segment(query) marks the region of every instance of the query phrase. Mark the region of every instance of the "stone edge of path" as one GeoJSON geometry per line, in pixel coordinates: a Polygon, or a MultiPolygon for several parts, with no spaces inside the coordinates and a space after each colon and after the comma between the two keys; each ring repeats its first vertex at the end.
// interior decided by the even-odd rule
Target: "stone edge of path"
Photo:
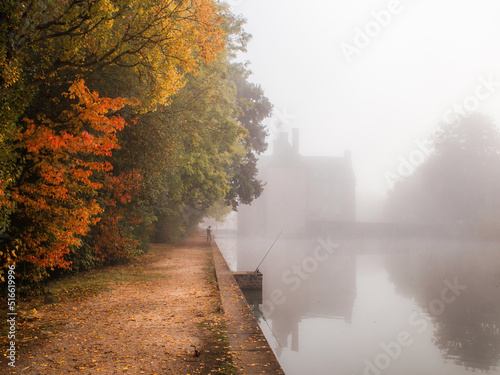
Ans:
{"type": "Polygon", "coordinates": [[[244,296],[217,245],[214,241],[210,243],[216,275],[228,336],[229,346],[231,354],[240,374],[252,375],[255,374],[280,374],[285,375],[277,359],[258,324],[244,296]]]}

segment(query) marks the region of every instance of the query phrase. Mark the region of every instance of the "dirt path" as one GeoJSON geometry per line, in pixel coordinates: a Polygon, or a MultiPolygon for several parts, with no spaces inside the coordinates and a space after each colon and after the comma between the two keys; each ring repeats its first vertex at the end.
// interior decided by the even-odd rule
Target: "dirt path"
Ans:
{"type": "MultiPolygon", "coordinates": [[[[31,337],[26,333],[20,344],[21,350],[13,374],[65,374],[70,373],[93,374],[103,373],[158,374],[233,374],[228,349],[218,293],[214,282],[210,248],[202,237],[196,237],[178,246],[154,245],[137,265],[118,268],[107,272],[119,272],[115,275],[111,274],[108,290],[80,301],[71,301],[45,305],[26,315],[26,320],[19,328],[34,332],[31,337]],[[194,345],[202,353],[196,357],[194,345]]],[[[1,370],[8,368],[4,360],[1,370]]]]}

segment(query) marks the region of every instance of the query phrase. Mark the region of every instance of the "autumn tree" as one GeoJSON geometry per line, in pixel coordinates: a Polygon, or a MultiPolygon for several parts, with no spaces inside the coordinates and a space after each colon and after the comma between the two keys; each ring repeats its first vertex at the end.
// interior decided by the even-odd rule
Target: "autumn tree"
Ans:
{"type": "Polygon", "coordinates": [[[241,64],[232,64],[233,75],[232,78],[237,90],[236,99],[239,109],[237,117],[238,123],[247,130],[247,135],[240,141],[245,150],[245,156],[235,155],[231,168],[230,190],[226,196],[226,201],[235,211],[240,204],[249,204],[255,199],[259,197],[263,190],[263,184],[257,177],[258,172],[257,165],[257,156],[267,150],[266,136],[269,134],[263,125],[263,120],[270,116],[272,111],[272,106],[261,87],[248,81],[248,73],[241,64]]]}
{"type": "MultiPolygon", "coordinates": [[[[38,262],[39,267],[67,266],[70,261],[66,256],[69,248],[78,248],[89,229],[84,207],[89,210],[89,217],[94,217],[98,211],[105,218],[106,199],[95,192],[97,185],[86,175],[74,176],[65,163],[74,162],[83,155],[71,142],[93,142],[99,129],[91,126],[106,126],[106,110],[115,111],[112,98],[92,105],[101,107],[95,117],[86,119],[91,130],[87,134],[79,134],[70,118],[78,118],[83,114],[61,97],[71,84],[85,77],[89,85],[104,97],[117,98],[124,96],[140,98],[142,105],[134,110],[122,112],[121,116],[132,118],[138,113],[154,110],[156,105],[168,103],[170,97],[184,85],[186,74],[195,73],[200,65],[211,61],[223,49],[225,41],[217,4],[209,0],[180,1],[174,0],[126,1],[94,0],[64,0],[56,2],[35,1],[2,1],[0,31],[0,86],[2,97],[0,108],[1,149],[0,154],[0,221],[4,239],[2,247],[9,243],[9,251],[1,253],[8,262],[18,256],[18,260],[38,262]],[[53,199],[60,203],[67,198],[64,194],[71,194],[72,189],[78,190],[78,199],[69,202],[64,210],[51,210],[58,205],[44,205],[42,201],[53,199]],[[82,224],[72,232],[68,224],[77,219],[82,224]],[[44,137],[57,140],[57,145],[43,142],[44,137]],[[54,186],[72,185],[54,193],[54,186]],[[66,222],[66,209],[74,213],[66,222]],[[71,234],[58,236],[67,230],[71,234]],[[42,235],[47,228],[49,235],[42,235]],[[68,170],[61,172],[62,165],[68,170]],[[39,243],[38,251],[33,247],[39,243]]],[[[116,185],[104,183],[122,177],[118,172],[105,179],[105,175],[111,171],[109,144],[117,145],[117,141],[106,133],[102,143],[93,150],[84,150],[86,173],[100,177],[111,196],[116,185]]]]}
{"type": "Polygon", "coordinates": [[[103,210],[98,216],[99,220],[92,228],[90,232],[84,239],[84,244],[87,248],[79,251],[69,258],[73,260],[72,269],[83,269],[136,259],[134,258],[143,253],[145,249],[142,241],[149,242],[149,237],[143,238],[140,232],[143,227],[151,225],[151,220],[146,223],[147,217],[138,210],[130,209],[132,201],[137,200],[137,194],[141,187],[141,176],[139,172],[132,172],[115,176],[107,175],[100,193],[104,198],[102,202],[103,210]],[[86,262],[79,259],[83,254],[87,250],[89,258],[86,262]]]}
{"type": "Polygon", "coordinates": [[[7,240],[2,248],[4,262],[13,257],[18,262],[27,264],[34,271],[32,275],[35,279],[43,276],[45,268],[68,267],[69,263],[63,258],[71,249],[79,246],[82,238],[97,221],[97,216],[102,209],[95,198],[97,190],[102,187],[101,176],[113,168],[105,158],[110,156],[113,149],[118,147],[116,133],[125,127],[125,120],[115,113],[128,104],[137,104],[136,102],[119,98],[115,99],[100,98],[97,93],[89,91],[82,80],[74,83],[63,99],[71,103],[69,109],[62,111],[56,119],[41,114],[35,119],[25,119],[26,126],[15,138],[17,155],[22,164],[22,169],[11,190],[10,197],[16,208],[11,217],[11,225],[7,231],[7,240]]]}
{"type": "Polygon", "coordinates": [[[141,115],[136,126],[127,128],[120,136],[123,147],[115,155],[113,163],[118,171],[141,170],[144,184],[141,195],[151,208],[150,213],[158,218],[157,228],[158,232],[157,240],[170,240],[179,238],[186,234],[200,222],[209,207],[222,200],[235,209],[239,203],[248,203],[260,193],[262,185],[256,178],[255,154],[264,151],[267,146],[265,142],[266,132],[261,121],[270,114],[271,106],[260,87],[247,82],[250,74],[245,65],[234,63],[234,51],[243,50],[248,37],[242,30],[242,20],[225,12],[224,25],[227,35],[227,49],[210,64],[202,64],[198,73],[187,75],[187,84],[165,105],[141,115]]]}
{"type": "Polygon", "coordinates": [[[272,105],[269,100],[264,94],[264,90],[259,85],[249,82],[251,74],[248,68],[248,63],[240,63],[235,61],[240,54],[247,52],[247,46],[252,36],[244,31],[245,19],[227,12],[225,23],[228,35],[227,49],[230,62],[229,71],[229,77],[236,90],[236,99],[237,109],[235,116],[239,124],[247,130],[247,134],[240,142],[245,152],[241,155],[234,155],[233,161],[230,166],[231,170],[230,188],[225,198],[225,203],[235,211],[240,204],[249,204],[263,192],[263,184],[257,177],[257,156],[267,149],[266,137],[268,133],[262,121],[272,115],[272,105]]]}
{"type": "Polygon", "coordinates": [[[244,148],[239,141],[246,135],[246,131],[233,117],[236,110],[235,88],[227,78],[227,63],[223,55],[210,65],[203,65],[197,75],[190,75],[187,84],[172,98],[170,105],[160,107],[154,112],[140,116],[136,127],[127,129],[122,134],[124,147],[116,154],[115,164],[119,170],[138,169],[143,171],[145,189],[142,194],[149,202],[159,220],[158,225],[163,233],[170,232],[169,238],[178,237],[185,233],[202,219],[205,210],[216,201],[225,197],[229,189],[230,167],[234,154],[244,155],[244,148]]]}
{"type": "Polygon", "coordinates": [[[38,280],[51,268],[81,269],[132,259],[146,249],[154,228],[166,240],[174,240],[186,235],[203,217],[211,206],[223,201],[232,208],[249,202],[260,194],[263,185],[257,179],[255,156],[266,149],[263,119],[270,114],[271,106],[260,87],[248,82],[250,73],[246,65],[233,62],[237,53],[244,50],[249,37],[243,30],[244,21],[230,13],[227,7],[212,0],[115,0],[5,1],[1,10],[0,41],[0,143],[0,215],[1,255],[4,265],[15,260],[32,270],[31,277],[38,280]]]}
{"type": "Polygon", "coordinates": [[[164,103],[185,84],[185,74],[196,71],[200,64],[211,61],[223,49],[225,41],[217,4],[210,0],[179,1],[175,0],[129,0],[119,1],[103,0],[19,1],[2,0],[0,10],[0,87],[2,99],[0,103],[0,223],[4,229],[8,224],[13,208],[3,200],[20,170],[13,147],[13,139],[18,130],[24,126],[22,119],[46,112],[46,104],[67,90],[70,83],[81,77],[85,77],[89,86],[107,97],[135,97],[141,100],[144,107],[149,108],[158,103],[164,103]],[[101,84],[106,79],[106,85],[101,84]],[[104,90],[110,87],[114,90],[104,90]]]}
{"type": "Polygon", "coordinates": [[[132,71],[150,90],[140,93],[144,103],[164,102],[184,84],[184,74],[195,71],[201,62],[211,61],[224,47],[223,31],[219,25],[221,21],[216,4],[209,0],[126,0],[117,2],[109,0],[64,0],[52,2],[39,1],[27,1],[5,2],[3,32],[0,66],[0,81],[4,87],[10,88],[20,81],[26,86],[55,81],[63,82],[79,74],[89,74],[113,67],[132,71]]]}

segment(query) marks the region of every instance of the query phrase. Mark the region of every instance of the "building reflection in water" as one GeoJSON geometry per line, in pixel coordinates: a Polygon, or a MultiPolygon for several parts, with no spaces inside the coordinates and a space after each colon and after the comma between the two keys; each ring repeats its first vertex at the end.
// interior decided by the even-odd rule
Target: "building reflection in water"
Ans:
{"type": "MultiPolygon", "coordinates": [[[[278,242],[259,269],[265,274],[262,296],[250,293],[247,297],[256,317],[266,321],[275,336],[278,344],[276,351],[279,356],[283,348],[290,347],[292,351],[299,351],[299,323],[306,319],[320,318],[335,319],[342,319],[347,323],[351,323],[354,302],[356,297],[356,257],[354,253],[345,251],[341,248],[328,251],[315,241],[305,240],[285,240],[278,242]]],[[[253,270],[260,261],[259,256],[263,253],[254,251],[256,247],[264,248],[265,241],[260,242],[239,239],[238,246],[238,270],[253,270]]]]}
{"type": "MultiPolygon", "coordinates": [[[[481,247],[473,244],[418,242],[411,244],[402,242],[380,243],[375,246],[373,241],[344,241],[334,252],[318,251],[318,241],[302,239],[280,239],[260,268],[264,275],[264,284],[262,295],[249,297],[249,302],[262,326],[267,325],[274,335],[276,344],[275,351],[279,358],[285,349],[295,352],[301,351],[300,328],[302,323],[309,319],[337,319],[355,327],[359,322],[353,320],[353,312],[356,308],[357,286],[357,270],[357,259],[369,253],[373,259],[379,259],[381,271],[393,285],[393,293],[404,300],[413,301],[422,321],[426,321],[433,339],[427,344],[439,351],[444,361],[442,373],[451,374],[477,371],[497,373],[500,359],[500,251],[481,247]],[[441,310],[436,302],[444,298],[451,299],[453,291],[442,293],[446,285],[456,285],[459,296],[441,310]]],[[[272,243],[272,239],[254,240],[238,238],[238,270],[254,270],[272,243]]],[[[358,312],[356,316],[360,319],[369,319],[370,311],[358,312]]],[[[354,354],[344,361],[361,361],[354,354]]],[[[391,314],[398,314],[398,306],[391,306],[391,314]]],[[[423,364],[407,363],[418,368],[423,364]]],[[[359,342],[360,351],[365,343],[359,342]]],[[[386,303],[381,297],[380,304],[386,303]]]]}

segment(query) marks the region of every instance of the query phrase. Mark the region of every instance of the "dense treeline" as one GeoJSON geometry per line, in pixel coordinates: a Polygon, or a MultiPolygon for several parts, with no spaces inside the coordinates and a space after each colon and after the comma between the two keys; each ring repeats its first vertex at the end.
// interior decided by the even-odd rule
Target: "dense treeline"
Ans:
{"type": "Polygon", "coordinates": [[[452,226],[459,232],[467,232],[481,238],[492,239],[499,239],[500,197],[500,132],[492,119],[479,113],[471,113],[454,124],[442,126],[436,131],[430,156],[409,177],[396,184],[387,201],[387,212],[391,220],[412,223],[422,223],[452,226]]]}
{"type": "Polygon", "coordinates": [[[229,12],[228,8],[213,0],[94,0],[26,1],[2,0],[0,32],[0,224],[1,242],[0,255],[2,271],[13,262],[25,282],[37,282],[60,270],[81,270],[130,259],[145,251],[150,240],[176,241],[198,224],[211,206],[224,204],[235,209],[240,203],[249,203],[262,192],[262,184],[256,177],[256,155],[266,149],[264,119],[271,114],[271,105],[260,87],[248,81],[249,72],[246,65],[235,62],[236,53],[244,50],[249,37],[243,30],[243,21],[229,12]]]}

